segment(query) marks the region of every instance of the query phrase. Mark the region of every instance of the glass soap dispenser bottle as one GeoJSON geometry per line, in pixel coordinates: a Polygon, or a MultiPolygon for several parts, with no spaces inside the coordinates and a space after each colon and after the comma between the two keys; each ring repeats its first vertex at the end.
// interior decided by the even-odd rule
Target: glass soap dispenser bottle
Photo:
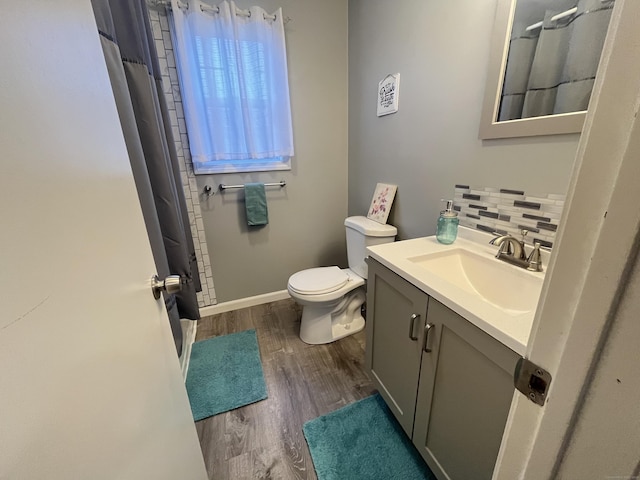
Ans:
{"type": "Polygon", "coordinates": [[[457,212],[453,210],[453,200],[446,200],[447,204],[445,210],[441,211],[438,219],[436,237],[438,241],[443,244],[451,244],[456,240],[459,221],[458,214],[457,212]]]}

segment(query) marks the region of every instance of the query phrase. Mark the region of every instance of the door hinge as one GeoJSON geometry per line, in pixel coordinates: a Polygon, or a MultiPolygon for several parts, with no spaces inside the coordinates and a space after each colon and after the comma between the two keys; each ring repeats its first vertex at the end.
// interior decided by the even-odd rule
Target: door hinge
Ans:
{"type": "Polygon", "coordinates": [[[516,365],[514,373],[514,382],[515,388],[529,398],[530,400],[539,405],[544,405],[552,378],[550,373],[525,358],[520,358],[516,365]]]}

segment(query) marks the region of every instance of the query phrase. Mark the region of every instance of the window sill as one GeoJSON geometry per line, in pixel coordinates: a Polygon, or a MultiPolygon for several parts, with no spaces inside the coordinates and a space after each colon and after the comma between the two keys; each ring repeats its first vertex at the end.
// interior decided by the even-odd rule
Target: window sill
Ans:
{"type": "Polygon", "coordinates": [[[284,161],[258,162],[224,162],[220,161],[203,163],[199,164],[194,163],[194,175],[201,175],[217,174],[232,173],[261,172],[270,171],[284,171],[291,170],[291,161],[288,159],[284,161]]]}

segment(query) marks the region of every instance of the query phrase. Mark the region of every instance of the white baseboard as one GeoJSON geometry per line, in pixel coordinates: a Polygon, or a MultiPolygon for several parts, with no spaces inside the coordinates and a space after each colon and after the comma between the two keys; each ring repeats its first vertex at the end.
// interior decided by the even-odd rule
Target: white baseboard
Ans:
{"type": "Polygon", "coordinates": [[[214,305],[200,308],[200,314],[202,317],[250,307],[276,301],[291,298],[287,290],[278,291],[254,296],[221,303],[214,305]]]}
{"type": "Polygon", "coordinates": [[[186,380],[192,347],[195,340],[197,329],[197,321],[182,319],[180,320],[183,333],[183,345],[182,354],[180,358],[180,363],[184,382],[186,380]]]}

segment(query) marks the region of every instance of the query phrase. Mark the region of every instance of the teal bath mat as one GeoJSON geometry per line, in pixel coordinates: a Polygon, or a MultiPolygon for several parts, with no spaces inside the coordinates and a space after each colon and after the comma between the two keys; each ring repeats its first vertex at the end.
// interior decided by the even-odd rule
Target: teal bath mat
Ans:
{"type": "Polygon", "coordinates": [[[436,480],[391,413],[380,396],[376,394],[328,414],[312,420],[304,424],[303,431],[309,447],[317,475],[319,480],[399,479],[406,480],[421,479],[436,480]]]}
{"type": "Polygon", "coordinates": [[[193,343],[186,383],[187,390],[194,419],[196,421],[267,398],[267,394],[255,330],[248,330],[193,343]]]}

